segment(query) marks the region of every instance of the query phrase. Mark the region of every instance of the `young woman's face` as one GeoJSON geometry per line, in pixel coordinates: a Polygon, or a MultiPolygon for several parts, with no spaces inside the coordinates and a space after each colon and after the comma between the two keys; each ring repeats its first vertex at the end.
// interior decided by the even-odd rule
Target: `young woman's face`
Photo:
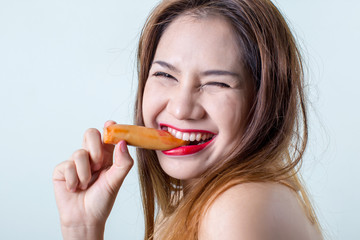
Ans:
{"type": "Polygon", "coordinates": [[[157,155],[164,171],[169,175],[175,178],[188,181],[198,177],[207,169],[215,163],[224,159],[233,149],[237,140],[241,137],[248,112],[253,93],[253,86],[243,66],[239,48],[231,28],[225,20],[219,17],[196,18],[189,16],[181,16],[169,25],[162,36],[158,45],[145,87],[143,101],[143,115],[145,126],[169,131],[177,137],[192,141],[191,145],[167,151],[157,151],[157,155]]]}

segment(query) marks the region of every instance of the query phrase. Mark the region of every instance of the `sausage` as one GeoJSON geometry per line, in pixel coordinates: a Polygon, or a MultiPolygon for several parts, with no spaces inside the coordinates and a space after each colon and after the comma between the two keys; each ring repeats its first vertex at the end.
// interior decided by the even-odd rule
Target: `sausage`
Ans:
{"type": "Polygon", "coordinates": [[[124,140],[130,145],[142,148],[156,150],[167,150],[182,146],[187,144],[190,142],[176,138],[166,131],[134,125],[129,125],[115,124],[104,128],[103,141],[107,144],[116,144],[122,140],[124,140]]]}

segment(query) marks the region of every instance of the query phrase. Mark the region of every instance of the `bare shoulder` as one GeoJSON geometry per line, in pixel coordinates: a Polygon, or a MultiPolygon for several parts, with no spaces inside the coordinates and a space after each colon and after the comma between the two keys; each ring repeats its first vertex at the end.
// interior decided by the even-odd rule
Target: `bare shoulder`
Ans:
{"type": "Polygon", "coordinates": [[[317,232],[308,219],[294,192],[284,185],[275,183],[246,183],[232,187],[219,196],[210,207],[203,218],[200,224],[199,235],[200,240],[204,239],[211,240],[215,239],[232,240],[238,239],[257,240],[283,240],[281,239],[306,240],[321,239],[317,232]]]}

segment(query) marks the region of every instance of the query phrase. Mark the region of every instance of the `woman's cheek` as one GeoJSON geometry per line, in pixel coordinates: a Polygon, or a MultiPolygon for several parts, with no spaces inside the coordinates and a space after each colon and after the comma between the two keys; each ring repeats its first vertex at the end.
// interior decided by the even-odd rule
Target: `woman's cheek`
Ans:
{"type": "Polygon", "coordinates": [[[150,127],[156,127],[158,126],[154,126],[156,118],[156,117],[161,111],[161,109],[163,109],[166,102],[166,97],[167,93],[165,88],[159,84],[157,84],[149,82],[145,87],[143,99],[143,115],[145,126],[150,127]]]}

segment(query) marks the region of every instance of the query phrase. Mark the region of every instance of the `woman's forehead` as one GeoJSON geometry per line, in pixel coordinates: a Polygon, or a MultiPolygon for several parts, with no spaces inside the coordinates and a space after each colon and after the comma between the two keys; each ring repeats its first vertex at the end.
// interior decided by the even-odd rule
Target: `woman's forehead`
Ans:
{"type": "Polygon", "coordinates": [[[168,26],[161,37],[155,54],[154,61],[160,60],[172,63],[174,65],[180,64],[182,62],[189,64],[206,65],[210,67],[221,66],[228,68],[239,67],[241,60],[240,48],[233,30],[230,24],[224,18],[216,16],[197,18],[188,15],[184,15],[177,18],[168,26]]]}

